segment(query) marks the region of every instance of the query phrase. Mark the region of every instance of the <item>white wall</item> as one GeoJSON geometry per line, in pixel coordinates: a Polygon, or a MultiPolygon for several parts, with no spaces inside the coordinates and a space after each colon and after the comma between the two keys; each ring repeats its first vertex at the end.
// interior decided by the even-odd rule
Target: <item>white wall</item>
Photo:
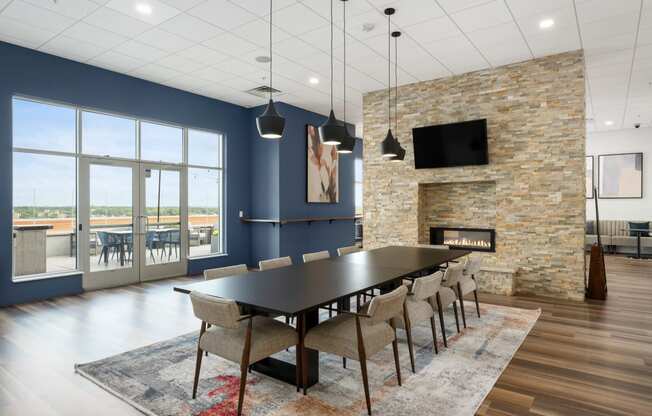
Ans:
{"type": "MultiPolygon", "coordinates": [[[[586,154],[594,156],[594,183],[597,187],[598,161],[597,156],[601,154],[626,153],[643,152],[643,199],[598,199],[598,203],[601,219],[628,220],[652,220],[652,128],[645,128],[635,129],[628,129],[587,133],[586,154]]],[[[590,198],[587,202],[587,219],[595,219],[595,209],[594,200],[590,198]]]]}

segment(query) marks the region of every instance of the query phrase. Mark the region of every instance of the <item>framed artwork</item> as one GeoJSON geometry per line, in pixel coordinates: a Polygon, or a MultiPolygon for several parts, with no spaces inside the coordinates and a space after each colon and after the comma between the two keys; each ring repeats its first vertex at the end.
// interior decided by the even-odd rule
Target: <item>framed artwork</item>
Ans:
{"type": "Polygon", "coordinates": [[[594,177],[594,156],[586,156],[586,174],[585,185],[586,183],[585,197],[588,199],[593,199],[594,177]]]}
{"type": "Polygon", "coordinates": [[[310,125],[306,125],[307,157],[307,203],[339,203],[339,172],[338,165],[339,159],[336,146],[323,144],[319,138],[317,127],[310,125]]]}
{"type": "Polygon", "coordinates": [[[643,198],[643,153],[627,153],[625,154],[610,154],[598,156],[598,178],[599,198],[609,199],[620,198],[643,198]]]}

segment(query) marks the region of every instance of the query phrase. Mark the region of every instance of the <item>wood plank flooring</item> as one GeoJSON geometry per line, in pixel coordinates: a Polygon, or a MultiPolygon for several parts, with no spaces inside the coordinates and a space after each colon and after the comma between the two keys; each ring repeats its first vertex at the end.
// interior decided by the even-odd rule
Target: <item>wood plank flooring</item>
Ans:
{"type": "MultiPolygon", "coordinates": [[[[652,262],[607,257],[610,298],[605,302],[574,303],[542,298],[481,295],[481,302],[542,309],[542,316],[479,410],[481,415],[652,415],[652,262]]],[[[0,415],[141,415],[136,410],[74,373],[73,366],[75,362],[88,362],[199,329],[187,297],[172,291],[173,284],[198,280],[194,278],[181,278],[107,290],[0,309],[0,415]]]]}

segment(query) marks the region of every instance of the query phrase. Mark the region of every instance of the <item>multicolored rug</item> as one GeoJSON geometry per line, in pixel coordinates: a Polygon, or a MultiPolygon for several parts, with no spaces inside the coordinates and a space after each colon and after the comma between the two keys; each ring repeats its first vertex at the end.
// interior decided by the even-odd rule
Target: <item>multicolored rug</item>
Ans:
{"type": "MultiPolygon", "coordinates": [[[[416,358],[416,375],[411,372],[405,332],[398,330],[403,386],[397,385],[391,346],[368,359],[368,370],[373,413],[377,415],[473,415],[538,319],[541,310],[527,310],[481,303],[481,320],[475,314],[475,304],[466,302],[468,328],[457,334],[452,309],[445,316],[448,337],[448,348],[443,347],[440,329],[438,324],[439,354],[435,356],[429,324],[413,327],[416,358]]],[[[239,380],[239,366],[213,355],[204,358],[197,399],[191,398],[196,352],[197,333],[195,332],[101,360],[74,366],[77,372],[146,414],[155,416],[172,415],[224,416],[236,414],[239,380]]],[[[366,407],[358,362],[350,360],[346,370],[340,357],[320,353],[320,382],[309,389],[307,397],[297,393],[295,387],[254,372],[248,375],[244,414],[273,416],[310,415],[366,415],[366,407]]],[[[292,349],[274,356],[289,362],[294,362],[295,353],[292,349]]]]}

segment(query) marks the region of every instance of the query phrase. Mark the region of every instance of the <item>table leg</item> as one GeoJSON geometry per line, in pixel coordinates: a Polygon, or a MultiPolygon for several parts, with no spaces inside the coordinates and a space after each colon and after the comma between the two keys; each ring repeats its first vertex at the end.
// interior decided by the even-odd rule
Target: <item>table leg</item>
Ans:
{"type": "Polygon", "coordinates": [[[640,259],[641,257],[641,233],[639,232],[637,232],[637,258],[640,259]]]}
{"type": "MultiPolygon", "coordinates": [[[[274,358],[269,357],[259,361],[251,366],[252,370],[280,380],[292,385],[296,385],[296,365],[274,358]]],[[[305,349],[305,355],[303,359],[304,368],[307,373],[307,382],[306,387],[310,387],[319,381],[319,352],[311,349],[305,349]]],[[[315,309],[304,313],[303,324],[306,333],[310,329],[318,324],[319,309],[315,309]]]]}

